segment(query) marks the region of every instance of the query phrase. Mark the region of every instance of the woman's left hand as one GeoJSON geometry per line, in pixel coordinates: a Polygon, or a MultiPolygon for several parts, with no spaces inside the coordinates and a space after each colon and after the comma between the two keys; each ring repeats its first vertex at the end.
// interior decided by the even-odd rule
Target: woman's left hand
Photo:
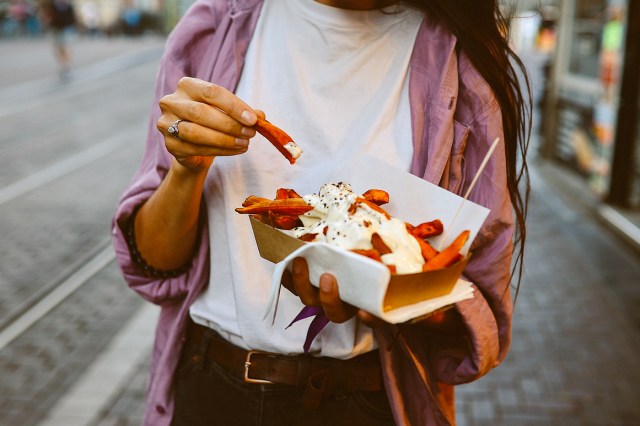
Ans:
{"type": "Polygon", "coordinates": [[[356,316],[366,325],[373,328],[379,327],[386,322],[368,312],[364,311],[344,302],[340,299],[338,282],[334,276],[328,273],[322,274],[319,281],[319,288],[317,288],[310,283],[307,263],[304,258],[294,258],[292,266],[292,273],[286,271],[283,276],[282,283],[286,288],[301,299],[302,303],[308,306],[321,306],[330,322],[342,323],[356,316]]]}

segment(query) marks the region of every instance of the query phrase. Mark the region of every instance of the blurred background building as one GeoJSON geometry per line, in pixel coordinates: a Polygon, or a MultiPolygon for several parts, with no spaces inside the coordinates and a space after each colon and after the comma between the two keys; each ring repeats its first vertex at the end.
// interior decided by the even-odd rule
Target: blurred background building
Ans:
{"type": "MultiPolygon", "coordinates": [[[[122,34],[129,35],[140,35],[151,32],[164,34],[168,32],[188,6],[183,0],[72,0],[78,23],[77,32],[82,33],[114,35],[122,34]]],[[[46,23],[43,14],[47,2],[56,0],[0,0],[0,37],[5,38],[29,36],[33,37],[43,35],[46,31],[46,23]]]]}
{"type": "Polygon", "coordinates": [[[544,159],[555,163],[580,180],[584,192],[600,205],[598,211],[602,219],[617,229],[624,228],[626,237],[633,233],[637,237],[640,224],[640,161],[639,157],[640,133],[640,0],[555,0],[557,1],[515,1],[518,11],[512,25],[514,46],[517,52],[526,57],[534,51],[543,62],[542,93],[536,106],[539,110],[539,120],[534,129],[536,144],[531,148],[544,159]]]}

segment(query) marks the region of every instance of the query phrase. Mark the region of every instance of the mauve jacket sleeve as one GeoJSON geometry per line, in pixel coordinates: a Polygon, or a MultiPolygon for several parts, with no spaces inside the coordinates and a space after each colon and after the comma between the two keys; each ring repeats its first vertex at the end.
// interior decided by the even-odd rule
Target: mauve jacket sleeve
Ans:
{"type": "Polygon", "coordinates": [[[190,286],[199,285],[208,279],[209,269],[209,253],[208,230],[204,198],[201,205],[200,222],[200,235],[189,270],[177,277],[160,279],[148,277],[138,263],[133,261],[126,240],[126,230],[132,215],[156,190],[166,175],[172,163],[172,157],[165,148],[163,136],[155,126],[160,115],[159,100],[165,95],[174,92],[180,78],[186,75],[194,75],[194,70],[188,69],[189,57],[196,48],[190,45],[194,34],[205,39],[204,28],[213,33],[213,20],[210,8],[204,5],[196,4],[181,21],[193,27],[189,30],[184,30],[179,23],[168,39],[166,48],[160,64],[157,76],[155,94],[148,124],[148,133],[144,155],[140,165],[128,187],[119,200],[112,224],[112,238],[117,261],[129,286],[150,302],[161,305],[174,303],[185,296],[190,286]],[[195,30],[193,26],[202,27],[202,31],[195,30]]]}
{"type": "MultiPolygon", "coordinates": [[[[469,197],[471,201],[490,209],[490,213],[472,246],[472,257],[465,270],[463,277],[474,284],[474,297],[456,304],[455,308],[459,312],[466,327],[467,334],[463,337],[430,336],[428,352],[434,377],[440,383],[459,384],[475,380],[499,364],[507,354],[511,336],[512,303],[509,291],[513,245],[513,219],[512,206],[507,188],[504,142],[501,110],[491,90],[470,64],[464,55],[460,55],[459,69],[460,78],[456,119],[465,120],[462,124],[468,127],[469,134],[464,147],[458,147],[463,153],[459,164],[462,181],[458,193],[464,193],[467,189],[494,139],[500,137],[501,141],[477,182],[469,197]]],[[[451,167],[458,167],[454,160],[451,167]]]]}

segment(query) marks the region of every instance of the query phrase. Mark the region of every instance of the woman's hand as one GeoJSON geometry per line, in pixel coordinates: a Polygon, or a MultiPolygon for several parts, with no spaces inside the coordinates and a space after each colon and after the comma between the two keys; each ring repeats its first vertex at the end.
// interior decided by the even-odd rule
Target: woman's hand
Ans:
{"type": "Polygon", "coordinates": [[[333,322],[342,323],[357,315],[360,320],[366,325],[373,328],[378,327],[384,324],[383,320],[365,311],[359,309],[342,301],[339,296],[339,289],[337,281],[333,275],[326,273],[320,276],[319,289],[313,286],[309,280],[308,267],[304,258],[294,258],[292,266],[292,273],[285,271],[283,277],[282,284],[290,291],[301,299],[302,303],[308,306],[321,306],[329,320],[333,322]]]}
{"type": "MultiPolygon", "coordinates": [[[[318,289],[309,282],[308,266],[304,258],[294,258],[292,266],[292,273],[285,270],[282,281],[283,286],[301,299],[302,303],[308,306],[321,306],[331,322],[342,323],[356,315],[365,325],[374,328],[384,325],[385,321],[366,311],[362,310],[342,301],[339,296],[339,288],[336,278],[328,273],[321,275],[318,289]]],[[[460,316],[455,309],[442,309],[413,323],[433,333],[455,337],[466,335],[466,329],[460,316]]]]}
{"type": "Polygon", "coordinates": [[[231,92],[221,87],[198,79],[185,77],[180,80],[175,93],[163,97],[159,102],[162,113],[156,124],[164,136],[166,148],[175,157],[172,166],[156,191],[141,207],[135,219],[135,236],[138,250],[147,263],[156,269],[170,271],[185,265],[191,260],[199,233],[199,218],[202,193],[207,173],[215,156],[239,155],[247,151],[250,138],[256,133],[252,126],[256,123],[257,117],[265,115],[260,111],[255,111],[231,92]],[[169,134],[169,128],[178,121],[178,135],[169,134]]]}
{"type": "Polygon", "coordinates": [[[215,156],[225,156],[242,154],[248,150],[249,140],[256,132],[252,127],[256,122],[258,115],[265,117],[261,111],[255,111],[231,92],[222,87],[196,78],[184,77],[179,81],[176,92],[163,97],[159,103],[162,114],[157,122],[157,127],[164,135],[166,148],[175,158],[179,164],[192,171],[206,171],[211,165],[215,156]],[[172,136],[167,129],[178,120],[183,120],[178,123],[178,137],[172,136]]]}

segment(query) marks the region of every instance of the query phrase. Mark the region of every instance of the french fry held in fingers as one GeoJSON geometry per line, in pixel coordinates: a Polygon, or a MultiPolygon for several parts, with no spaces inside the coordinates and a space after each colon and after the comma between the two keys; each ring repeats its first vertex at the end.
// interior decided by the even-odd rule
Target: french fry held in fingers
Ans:
{"type": "Polygon", "coordinates": [[[302,149],[298,146],[288,134],[268,121],[260,118],[259,117],[254,127],[257,131],[276,147],[291,164],[294,164],[298,158],[302,153],[302,149]]]}

